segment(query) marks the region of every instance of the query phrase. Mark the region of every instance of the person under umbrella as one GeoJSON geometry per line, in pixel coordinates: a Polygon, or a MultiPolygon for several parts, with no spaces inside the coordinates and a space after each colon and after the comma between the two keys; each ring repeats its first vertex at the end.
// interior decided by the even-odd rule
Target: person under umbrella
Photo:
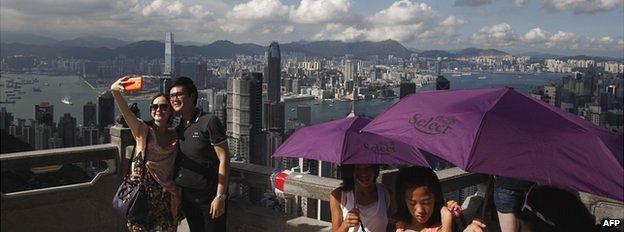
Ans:
{"type": "Polygon", "coordinates": [[[372,120],[354,115],[346,118],[301,128],[288,138],[276,151],[273,157],[284,157],[313,159],[342,165],[341,170],[343,181],[342,187],[332,191],[330,198],[330,207],[332,211],[332,224],[335,231],[377,231],[382,227],[384,231],[387,225],[387,211],[389,204],[387,190],[381,185],[375,184],[379,171],[379,164],[393,164],[414,165],[430,167],[425,158],[418,150],[406,144],[374,134],[359,131],[372,120]]]}

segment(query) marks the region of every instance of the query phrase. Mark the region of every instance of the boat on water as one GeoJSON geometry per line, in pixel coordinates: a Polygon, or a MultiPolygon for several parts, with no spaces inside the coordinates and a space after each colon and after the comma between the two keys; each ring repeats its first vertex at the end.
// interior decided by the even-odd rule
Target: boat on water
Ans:
{"type": "Polygon", "coordinates": [[[463,75],[461,74],[452,74],[453,77],[460,77],[463,75]]]}
{"type": "Polygon", "coordinates": [[[476,79],[483,80],[488,78],[485,76],[481,76],[476,79]]]}
{"type": "Polygon", "coordinates": [[[73,105],[73,104],[70,100],[69,96],[65,96],[67,97],[63,97],[61,100],[62,103],[69,105],[73,105]]]}
{"type": "Polygon", "coordinates": [[[461,73],[462,76],[468,76],[473,74],[469,72],[464,72],[466,73],[461,73]]]}

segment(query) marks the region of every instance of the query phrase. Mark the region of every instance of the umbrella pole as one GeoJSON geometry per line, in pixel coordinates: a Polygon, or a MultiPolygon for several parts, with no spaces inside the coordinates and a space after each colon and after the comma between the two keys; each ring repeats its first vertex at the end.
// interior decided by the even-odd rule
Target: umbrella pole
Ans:
{"type": "Polygon", "coordinates": [[[491,197],[492,199],[493,191],[493,186],[494,178],[491,174],[488,178],[486,191],[482,207],[481,215],[480,219],[485,220],[486,213],[489,208],[490,202],[491,197]]]}

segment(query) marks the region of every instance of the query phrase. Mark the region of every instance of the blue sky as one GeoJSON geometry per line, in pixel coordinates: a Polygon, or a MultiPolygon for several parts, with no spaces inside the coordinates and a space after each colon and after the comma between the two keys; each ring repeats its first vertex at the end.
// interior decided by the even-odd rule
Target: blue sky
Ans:
{"type": "Polygon", "coordinates": [[[161,39],[164,31],[174,31],[177,41],[189,41],[208,43],[222,39],[238,42],[249,42],[266,45],[273,40],[284,42],[307,40],[378,41],[388,39],[396,40],[408,47],[420,49],[455,49],[469,47],[496,48],[513,52],[534,51],[570,54],[604,55],[624,57],[624,0],[453,0],[423,1],[401,0],[397,1],[373,0],[240,0],[233,1],[215,0],[62,0],[0,0],[0,29],[34,33],[59,39],[66,39],[81,36],[104,36],[133,41],[144,39],[161,39]]]}

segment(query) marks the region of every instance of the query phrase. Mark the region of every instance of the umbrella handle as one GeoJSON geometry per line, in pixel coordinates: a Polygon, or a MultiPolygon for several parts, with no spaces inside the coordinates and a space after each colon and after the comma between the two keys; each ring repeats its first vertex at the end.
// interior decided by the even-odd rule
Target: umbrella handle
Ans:
{"type": "MultiPolygon", "coordinates": [[[[356,185],[354,184],[353,194],[354,202],[354,209],[357,209],[357,204],[356,191],[357,193],[356,189],[356,185]]],[[[360,217],[358,217],[358,222],[359,220],[360,227],[363,232],[366,232],[365,228],[362,221],[360,217]]]]}

